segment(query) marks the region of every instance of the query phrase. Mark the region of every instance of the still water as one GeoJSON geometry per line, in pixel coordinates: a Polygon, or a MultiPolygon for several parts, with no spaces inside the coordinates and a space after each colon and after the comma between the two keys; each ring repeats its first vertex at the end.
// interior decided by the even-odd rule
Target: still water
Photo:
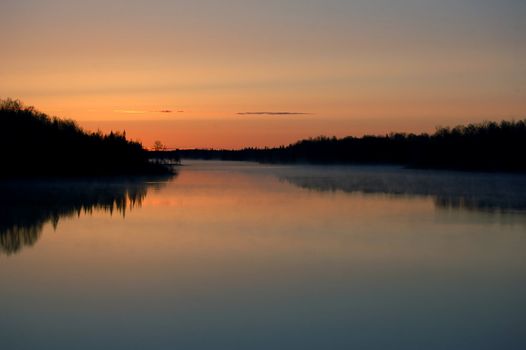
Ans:
{"type": "Polygon", "coordinates": [[[261,165],[251,163],[186,161],[175,178],[151,178],[1,183],[0,192],[0,349],[526,349],[526,176],[406,170],[392,167],[261,165]]]}

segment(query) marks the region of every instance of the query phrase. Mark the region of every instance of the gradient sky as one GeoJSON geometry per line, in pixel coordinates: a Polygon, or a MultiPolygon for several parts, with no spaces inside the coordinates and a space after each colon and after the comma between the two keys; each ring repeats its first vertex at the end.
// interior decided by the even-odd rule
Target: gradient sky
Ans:
{"type": "Polygon", "coordinates": [[[301,138],[323,134],[340,136],[384,133],[390,131],[434,131],[434,126],[526,117],[526,0],[195,0],[191,1],[163,0],[0,0],[0,97],[18,98],[46,113],[74,119],[87,129],[126,130],[129,136],[150,146],[157,138],[170,147],[237,147],[287,144],[301,138]]]}

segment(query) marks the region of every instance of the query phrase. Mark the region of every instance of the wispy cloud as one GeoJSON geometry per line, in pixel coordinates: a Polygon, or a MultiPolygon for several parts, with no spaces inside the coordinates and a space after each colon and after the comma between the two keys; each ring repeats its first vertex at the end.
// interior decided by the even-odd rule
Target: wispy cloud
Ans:
{"type": "Polygon", "coordinates": [[[268,112],[238,112],[237,115],[265,115],[274,116],[293,115],[308,115],[312,113],[300,112],[290,112],[282,111],[274,112],[270,112],[266,111],[268,112]]]}
{"type": "Polygon", "coordinates": [[[185,111],[179,110],[175,111],[167,109],[163,109],[165,110],[148,111],[142,110],[113,110],[114,113],[129,114],[137,114],[156,113],[175,113],[173,112],[181,113],[185,111]]]}
{"type": "Polygon", "coordinates": [[[137,110],[114,110],[113,112],[117,113],[128,114],[142,114],[147,113],[147,111],[137,110]]]}

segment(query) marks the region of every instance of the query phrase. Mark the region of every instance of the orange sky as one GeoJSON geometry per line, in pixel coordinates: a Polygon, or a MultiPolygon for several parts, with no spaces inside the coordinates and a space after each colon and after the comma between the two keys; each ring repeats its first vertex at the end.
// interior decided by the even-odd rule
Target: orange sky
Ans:
{"type": "Polygon", "coordinates": [[[433,131],[434,126],[526,117],[526,46],[522,37],[526,30],[526,6],[523,1],[449,0],[368,0],[347,1],[335,0],[246,0],[152,1],[94,0],[89,2],[74,0],[5,0],[0,5],[0,38],[3,44],[0,59],[0,97],[18,98],[49,114],[75,119],[87,129],[126,130],[129,137],[142,141],[148,148],[157,138],[170,147],[214,147],[273,146],[316,135],[356,135],[394,131],[433,131]],[[238,114],[244,112],[270,112],[274,114],[238,114]]]}

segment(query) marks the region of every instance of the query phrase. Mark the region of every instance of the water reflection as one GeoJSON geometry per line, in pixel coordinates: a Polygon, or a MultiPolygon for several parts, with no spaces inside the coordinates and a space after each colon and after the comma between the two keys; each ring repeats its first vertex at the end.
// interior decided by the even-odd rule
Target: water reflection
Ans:
{"type": "Polygon", "coordinates": [[[287,168],[280,170],[279,178],[299,187],[319,191],[342,191],[347,193],[386,194],[396,196],[428,196],[432,198],[437,208],[460,209],[494,212],[526,211],[526,176],[510,174],[492,174],[410,170],[394,168],[356,167],[324,167],[303,167],[303,172],[299,174],[287,168]]]}
{"type": "MultiPolygon", "coordinates": [[[[0,253],[0,334],[2,349],[92,349],[104,344],[107,349],[183,349],[187,350],[224,349],[502,349],[526,349],[524,326],[526,319],[526,215],[522,212],[502,215],[480,210],[437,210],[432,197],[468,198],[469,193],[478,199],[504,192],[498,188],[517,181],[506,176],[491,180],[482,180],[488,175],[413,171],[391,168],[293,166],[246,163],[185,162],[177,179],[156,192],[147,184],[115,184],[113,200],[70,200],[69,214],[74,216],[86,206],[95,213],[61,221],[53,234],[52,214],[42,215],[46,223],[36,247],[8,257],[0,253]],[[117,200],[127,191],[138,193],[135,205],[142,202],[140,210],[129,211],[131,203],[117,200]],[[290,178],[315,186],[305,189],[281,179],[290,178]],[[107,210],[114,210],[114,217],[126,213],[126,220],[110,219],[107,210]],[[148,188],[148,196],[133,188],[148,188]],[[341,188],[344,178],[348,184],[347,193],[341,188]]],[[[53,212],[52,207],[41,209],[42,203],[49,203],[50,189],[45,195],[29,197],[36,213],[53,212]]],[[[27,217],[31,211],[23,195],[12,194],[27,217]]],[[[495,201],[501,209],[518,205],[495,201]]],[[[85,196],[97,198],[91,189],[85,196]]],[[[62,205],[52,204],[58,214],[62,205]]],[[[31,240],[26,238],[20,231],[17,239],[31,240]]]]}
{"type": "Polygon", "coordinates": [[[78,216],[82,213],[91,213],[95,210],[100,210],[112,214],[116,211],[121,215],[125,216],[127,211],[140,206],[150,189],[158,189],[164,185],[169,178],[165,177],[147,178],[123,178],[78,180],[14,181],[0,183],[0,252],[9,255],[17,253],[25,247],[34,245],[39,238],[45,224],[51,222],[56,229],[60,218],[78,216]]]}

